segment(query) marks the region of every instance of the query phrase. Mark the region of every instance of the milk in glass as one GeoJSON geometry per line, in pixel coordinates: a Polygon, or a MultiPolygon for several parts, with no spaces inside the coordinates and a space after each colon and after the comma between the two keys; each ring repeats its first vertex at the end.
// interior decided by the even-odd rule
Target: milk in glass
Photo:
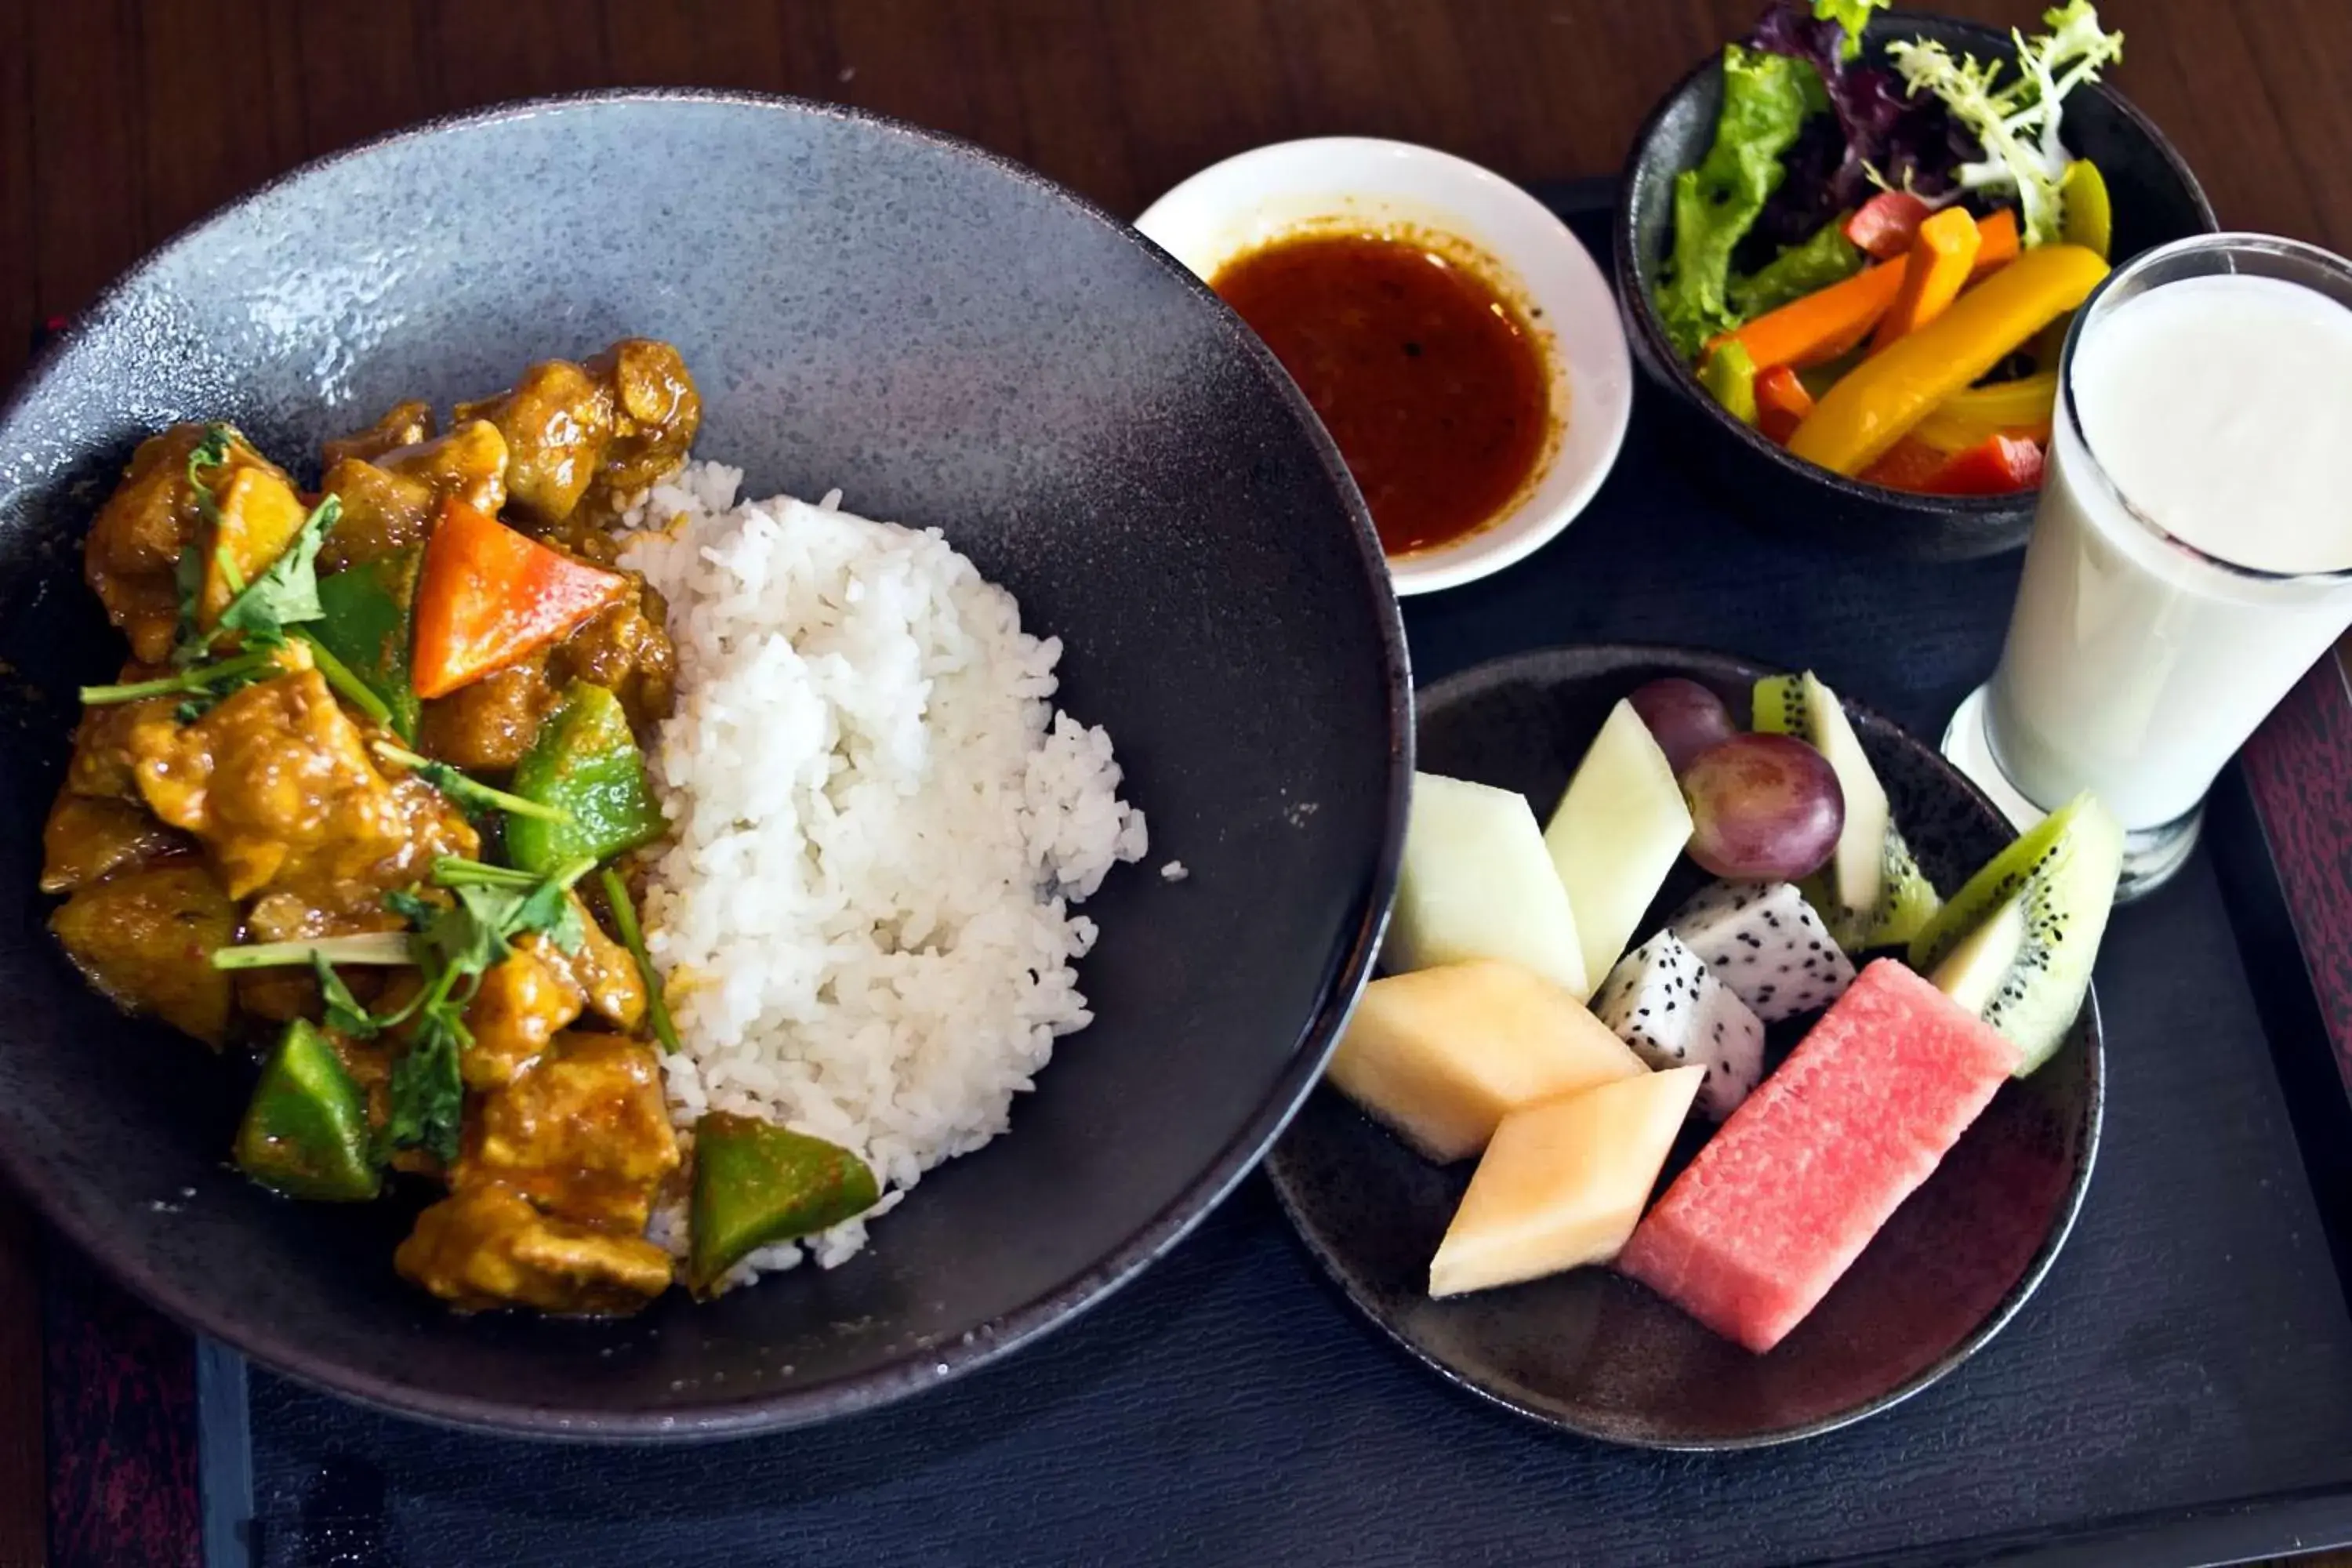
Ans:
{"type": "Polygon", "coordinates": [[[2352,570],[2352,310],[2313,289],[2275,277],[2221,272],[2167,282],[2099,310],[2076,333],[2032,541],[2005,651],[1988,694],[1987,737],[2003,773],[2033,802],[2049,809],[2088,787],[2132,830],[2148,830],[2182,819],[2198,807],[2221,768],[2283,693],[2352,621],[2352,595],[2328,574],[2352,570]]]}

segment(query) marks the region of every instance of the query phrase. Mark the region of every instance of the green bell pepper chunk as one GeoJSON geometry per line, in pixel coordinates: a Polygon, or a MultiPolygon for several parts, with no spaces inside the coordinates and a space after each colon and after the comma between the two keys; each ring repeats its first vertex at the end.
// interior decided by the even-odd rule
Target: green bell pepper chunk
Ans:
{"type": "Polygon", "coordinates": [[[879,1186],[869,1167],[850,1152],[830,1142],[759,1120],[726,1112],[709,1112],[696,1123],[688,1282],[698,1294],[707,1293],[722,1275],[759,1247],[803,1237],[853,1218],[879,1201],[879,1186]]]}
{"type": "Polygon", "coordinates": [[[236,1163],[254,1180],[292,1198],[357,1203],[377,1196],[381,1176],[372,1158],[365,1095],[345,1069],[331,1040],[308,1020],[296,1019],[289,1024],[265,1063],[234,1145],[236,1163]]]}
{"type": "Polygon", "coordinates": [[[583,858],[599,862],[657,838],[667,826],[646,779],[644,762],[618,699],[606,688],[575,680],[513,773],[510,791],[527,801],[569,814],[568,822],[509,816],[506,831],[507,854],[516,868],[542,877],[583,858]]]}
{"type": "Polygon", "coordinates": [[[385,704],[401,739],[415,742],[422,706],[410,679],[414,602],[424,547],[416,546],[318,579],[318,593],[322,617],[305,628],[385,704]]]}

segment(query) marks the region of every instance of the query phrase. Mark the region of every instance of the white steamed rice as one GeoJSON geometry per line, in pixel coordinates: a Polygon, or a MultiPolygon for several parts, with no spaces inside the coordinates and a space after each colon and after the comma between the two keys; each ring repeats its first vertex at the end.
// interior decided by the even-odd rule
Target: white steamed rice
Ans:
{"type": "MultiPolygon", "coordinates": [[[[1060,642],[1023,632],[1016,602],[931,531],[914,531],[790,498],[737,503],[740,470],[698,462],[653,490],[628,521],[649,529],[622,556],[667,596],[678,658],[678,711],[664,726],[652,768],[672,832],[653,865],[645,911],[648,947],[666,980],[684,1049],[664,1060],[672,1114],[682,1129],[712,1108],[760,1116],[856,1150],[874,1166],[885,1196],[873,1210],[810,1241],[816,1260],[830,1268],[865,1245],[866,1225],[941,1160],[975,1150],[1006,1129],[1011,1097],[1032,1087],[1056,1038],[1092,1021],[1071,965],[1095,941],[1094,923],[1069,909],[1148,847],[1143,814],[1121,801],[1109,736],[1053,709],[1060,642]]],[[[754,1255],[754,1268],[789,1267],[799,1252],[790,1245],[754,1255]]]]}

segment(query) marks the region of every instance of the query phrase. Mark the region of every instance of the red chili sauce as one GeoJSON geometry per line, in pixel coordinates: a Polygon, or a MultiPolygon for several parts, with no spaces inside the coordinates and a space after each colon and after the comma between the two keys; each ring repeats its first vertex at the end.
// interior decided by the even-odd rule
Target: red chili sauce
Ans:
{"type": "Polygon", "coordinates": [[[1333,438],[1370,509],[1385,552],[1396,557],[1449,543],[1498,519],[1518,497],[1549,446],[1553,416],[1545,352],[1522,314],[1471,267],[1409,240],[1361,234],[1311,233],[1276,240],[1223,265],[1211,285],[1263,339],[1300,387],[1333,438]]]}

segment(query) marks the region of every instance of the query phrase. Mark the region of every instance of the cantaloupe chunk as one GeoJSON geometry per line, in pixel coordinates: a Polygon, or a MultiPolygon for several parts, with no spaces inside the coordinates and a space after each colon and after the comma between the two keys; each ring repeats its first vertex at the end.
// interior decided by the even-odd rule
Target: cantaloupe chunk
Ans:
{"type": "Polygon", "coordinates": [[[1482,959],[1375,980],[1366,989],[1331,1061],[1332,1084],[1438,1163],[1468,1157],[1486,1146],[1498,1121],[1515,1108],[1648,1070],[1633,1050],[1562,987],[1516,963],[1482,959]]]}
{"type": "Polygon", "coordinates": [[[1558,878],[1566,889],[1580,942],[1582,968],[1596,985],[1624,952],[1639,922],[1690,838],[1694,825],[1671,765],[1643,720],[1628,701],[1619,701],[1585,754],[1545,830],[1544,839],[1558,878]]]}
{"type": "Polygon", "coordinates": [[[1631,1237],[1706,1071],[1696,1065],[1614,1080],[1513,1111],[1499,1123],[1431,1267],[1430,1294],[1441,1298],[1515,1283],[1613,1258],[1631,1237]]]}
{"type": "Polygon", "coordinates": [[[1384,966],[1397,973],[1478,957],[1517,962],[1583,999],[1601,972],[1585,969],[1567,892],[1552,869],[1531,806],[1516,792],[1432,774],[1415,773],[1400,887],[1382,955],[1384,966]]]}

